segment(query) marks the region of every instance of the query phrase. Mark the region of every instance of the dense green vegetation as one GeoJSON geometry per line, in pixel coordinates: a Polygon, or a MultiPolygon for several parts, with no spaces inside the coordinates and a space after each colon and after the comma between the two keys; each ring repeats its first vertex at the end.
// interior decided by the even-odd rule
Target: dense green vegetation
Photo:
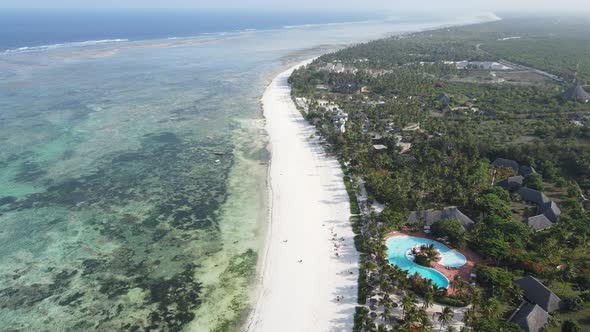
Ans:
{"type": "Polygon", "coordinates": [[[506,40],[491,40],[482,44],[480,49],[488,51],[498,57],[544,70],[562,77],[571,81],[577,71],[578,79],[587,84],[590,83],[590,60],[587,56],[590,52],[590,37],[587,19],[582,19],[575,17],[556,17],[544,19],[522,19],[510,20],[509,24],[499,22],[490,24],[488,28],[501,30],[503,36],[511,37],[518,36],[522,38],[506,40]]]}
{"type": "Polygon", "coordinates": [[[461,248],[465,246],[465,232],[460,224],[461,223],[454,219],[444,219],[432,225],[431,231],[433,236],[440,238],[447,238],[450,243],[457,247],[461,248]]]}
{"type": "MultiPolygon", "coordinates": [[[[590,103],[563,100],[562,93],[572,82],[577,67],[579,82],[590,82],[589,37],[590,23],[573,20],[509,18],[499,22],[399,36],[355,46],[320,58],[306,68],[295,71],[290,79],[294,95],[308,99],[309,112],[304,115],[331,144],[332,148],[347,165],[346,187],[351,193],[359,177],[365,181],[370,203],[377,201],[384,205],[384,210],[355,220],[356,244],[363,257],[359,296],[361,306],[371,294],[385,292],[383,322],[388,320],[393,302],[387,294],[410,296],[417,294],[425,301],[436,301],[450,306],[473,305],[465,316],[465,329],[475,331],[518,331],[518,327],[506,321],[522,301],[522,293],[513,281],[525,275],[534,275],[564,300],[565,308],[553,316],[550,328],[559,330],[563,319],[563,330],[590,329],[590,255],[589,251],[590,214],[583,209],[582,194],[588,195],[590,188],[590,103]],[[476,266],[477,282],[474,286],[459,278],[452,281],[454,294],[450,295],[427,280],[412,276],[387,263],[383,239],[387,233],[407,227],[406,222],[409,211],[456,206],[476,222],[472,230],[465,232],[457,220],[443,220],[432,225],[432,235],[445,238],[456,247],[466,247],[478,253],[486,262],[476,266]],[[537,173],[525,177],[524,186],[542,191],[561,208],[561,218],[549,229],[536,232],[522,221],[536,214],[538,208],[492,183],[517,173],[506,169],[494,170],[490,162],[499,157],[513,159],[523,165],[535,167],[537,173]],[[565,85],[545,74],[521,68],[500,73],[472,66],[460,70],[449,61],[497,61],[501,59],[534,67],[565,78],[565,85]],[[328,102],[347,113],[346,133],[332,125],[336,112],[325,107],[328,102]],[[346,94],[335,88],[344,84],[366,88],[346,94]],[[342,64],[346,70],[330,70],[330,64],[342,64]],[[375,144],[385,145],[387,150],[375,150],[375,144]],[[404,144],[412,146],[408,151],[402,150],[404,144]]],[[[431,320],[411,300],[406,301],[403,318],[390,325],[399,331],[431,329],[431,320]]],[[[356,321],[358,331],[371,331],[376,328],[365,307],[358,307],[356,321]]],[[[355,215],[361,211],[353,201],[355,215]]],[[[431,256],[426,255],[425,265],[429,265],[431,256]]]]}

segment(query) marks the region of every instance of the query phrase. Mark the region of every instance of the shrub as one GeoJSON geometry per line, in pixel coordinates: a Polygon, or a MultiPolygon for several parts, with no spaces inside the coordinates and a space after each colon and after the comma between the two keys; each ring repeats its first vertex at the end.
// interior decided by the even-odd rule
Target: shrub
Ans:
{"type": "Polygon", "coordinates": [[[468,305],[469,304],[465,302],[455,298],[447,297],[449,296],[445,296],[443,297],[437,297],[435,298],[435,302],[442,305],[456,307],[464,307],[468,305]]]}
{"type": "Polygon", "coordinates": [[[561,332],[582,332],[582,328],[580,326],[576,321],[571,320],[567,320],[562,324],[561,328],[561,332]]]}
{"type": "Polygon", "coordinates": [[[358,284],[358,303],[362,305],[364,305],[371,290],[371,288],[367,281],[366,267],[362,266],[361,267],[359,271],[358,284]]]}
{"type": "Polygon", "coordinates": [[[577,276],[574,280],[575,285],[576,283],[576,288],[580,290],[590,290],[590,276],[586,275],[580,275],[582,276],[577,276]]]}
{"type": "Polygon", "coordinates": [[[446,219],[438,221],[431,226],[431,231],[433,236],[442,238],[447,237],[450,242],[454,245],[458,247],[463,247],[465,244],[464,230],[461,224],[458,220],[454,219],[446,219]]]}
{"type": "Polygon", "coordinates": [[[365,307],[357,306],[355,310],[354,321],[354,325],[352,331],[355,332],[360,332],[365,330],[366,323],[369,317],[369,310],[365,307]]]}
{"type": "Polygon", "coordinates": [[[534,173],[529,175],[525,178],[525,179],[524,183],[528,188],[541,191],[544,191],[544,185],[543,180],[540,174],[538,173],[534,173]]]}
{"type": "Polygon", "coordinates": [[[484,284],[491,285],[498,287],[507,289],[513,287],[513,281],[514,277],[511,273],[499,268],[490,267],[482,265],[476,265],[475,272],[476,270],[478,281],[484,284]]]}
{"type": "Polygon", "coordinates": [[[583,302],[582,298],[578,297],[568,297],[563,300],[564,304],[565,310],[570,311],[577,311],[581,310],[583,306],[583,302]]]}

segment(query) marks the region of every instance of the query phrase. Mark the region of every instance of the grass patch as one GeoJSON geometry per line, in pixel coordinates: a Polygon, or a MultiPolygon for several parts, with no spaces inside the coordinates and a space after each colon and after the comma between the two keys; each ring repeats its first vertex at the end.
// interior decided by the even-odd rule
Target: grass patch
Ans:
{"type": "MultiPolygon", "coordinates": [[[[555,314],[555,317],[562,323],[568,320],[573,320],[579,323],[583,331],[590,331],[590,306],[587,304],[585,304],[583,309],[575,312],[559,313],[555,314]]],[[[547,332],[561,332],[561,325],[556,326],[547,326],[547,332]]]]}
{"type": "Polygon", "coordinates": [[[468,304],[464,302],[457,299],[452,298],[445,296],[443,297],[437,297],[434,299],[436,303],[447,306],[456,307],[464,307],[468,304]]]}
{"type": "Polygon", "coordinates": [[[355,309],[354,321],[354,325],[352,331],[355,332],[362,332],[364,329],[365,321],[365,317],[367,317],[369,313],[369,310],[365,307],[357,306],[355,309]]]}
{"type": "MultiPolygon", "coordinates": [[[[363,263],[361,263],[360,270],[359,268],[358,287],[358,304],[362,305],[366,304],[367,298],[371,290],[371,288],[367,282],[367,279],[366,268],[363,263]]],[[[361,253],[361,262],[365,261],[365,257],[361,253]]]]}
{"type": "Polygon", "coordinates": [[[361,213],[356,197],[356,195],[351,178],[349,176],[345,176],[344,179],[345,186],[349,197],[350,205],[350,211],[352,215],[360,215],[361,213]]]}

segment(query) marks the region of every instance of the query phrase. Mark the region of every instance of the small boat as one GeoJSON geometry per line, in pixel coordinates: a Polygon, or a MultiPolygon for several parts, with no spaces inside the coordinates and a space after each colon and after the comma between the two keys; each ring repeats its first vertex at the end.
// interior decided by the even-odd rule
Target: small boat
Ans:
{"type": "Polygon", "coordinates": [[[226,154],[223,152],[217,151],[213,153],[218,156],[222,156],[226,154]]]}

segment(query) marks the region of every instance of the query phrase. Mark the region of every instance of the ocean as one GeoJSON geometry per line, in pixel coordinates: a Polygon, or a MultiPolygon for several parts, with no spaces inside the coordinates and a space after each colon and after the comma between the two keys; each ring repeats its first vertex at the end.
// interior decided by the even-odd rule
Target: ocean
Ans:
{"type": "Polygon", "coordinates": [[[256,267],[268,221],[266,173],[270,157],[267,150],[259,98],[275,73],[292,64],[355,43],[396,33],[482,20],[480,16],[398,19],[371,14],[249,13],[224,12],[192,13],[154,12],[126,13],[36,12],[0,13],[0,244],[0,331],[231,331],[237,328],[250,309],[255,289],[256,267]]]}

